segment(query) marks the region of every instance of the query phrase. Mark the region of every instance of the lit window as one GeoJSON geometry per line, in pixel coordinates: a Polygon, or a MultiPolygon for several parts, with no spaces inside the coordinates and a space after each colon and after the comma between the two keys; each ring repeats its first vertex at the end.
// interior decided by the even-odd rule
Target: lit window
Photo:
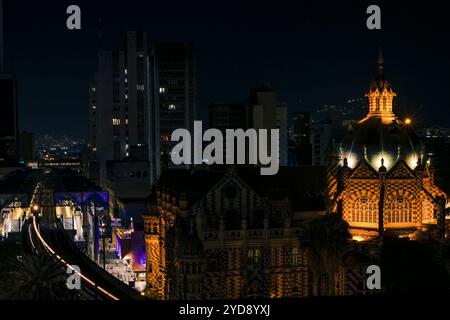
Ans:
{"type": "Polygon", "coordinates": [[[139,58],[143,58],[144,56],[144,52],[143,51],[139,51],[138,50],[137,55],[139,58]]]}
{"type": "Polygon", "coordinates": [[[137,85],[137,90],[140,91],[144,91],[144,85],[137,85]]]}
{"type": "Polygon", "coordinates": [[[95,92],[96,90],[96,88],[94,87],[92,87],[92,92],[95,92]]]}
{"type": "Polygon", "coordinates": [[[125,124],[128,125],[128,121],[129,121],[127,117],[125,120],[125,124]]]}
{"type": "Polygon", "coordinates": [[[172,104],[170,105],[169,105],[168,109],[171,110],[175,110],[176,108],[176,106],[172,104]]]}
{"type": "Polygon", "coordinates": [[[165,93],[166,92],[166,88],[161,87],[159,90],[160,93],[165,93]]]}
{"type": "Polygon", "coordinates": [[[91,107],[94,109],[96,109],[96,106],[94,105],[91,107]]]}
{"type": "Polygon", "coordinates": [[[125,94],[125,99],[128,99],[128,94],[125,94]]]}
{"type": "Polygon", "coordinates": [[[125,75],[129,74],[127,73],[127,69],[124,70],[125,75]]]}
{"type": "Polygon", "coordinates": [[[351,221],[356,222],[370,223],[374,223],[378,222],[378,208],[376,204],[372,199],[365,196],[363,196],[357,199],[356,199],[351,208],[351,221]]]}
{"type": "Polygon", "coordinates": [[[113,118],[112,122],[113,120],[113,125],[116,126],[120,125],[120,119],[114,118],[113,118]]]}

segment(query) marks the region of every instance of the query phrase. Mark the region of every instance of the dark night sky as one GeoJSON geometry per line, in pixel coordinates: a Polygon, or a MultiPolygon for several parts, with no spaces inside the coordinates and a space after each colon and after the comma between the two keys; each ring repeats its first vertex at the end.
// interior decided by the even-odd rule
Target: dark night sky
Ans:
{"type": "Polygon", "coordinates": [[[426,1],[427,6],[404,1],[390,1],[390,3],[353,1],[251,1],[139,1],[135,0],[119,1],[43,0],[37,1],[9,0],[7,18],[7,53],[10,69],[16,73],[20,83],[20,117],[21,129],[39,133],[66,133],[85,138],[88,128],[88,83],[95,71],[97,19],[102,17],[106,48],[121,46],[126,30],[146,30],[152,41],[192,41],[195,47],[198,73],[198,117],[204,119],[209,102],[239,101],[247,95],[249,89],[264,81],[269,81],[279,93],[279,100],[287,102],[290,112],[303,109],[310,110],[324,104],[338,104],[348,98],[363,96],[374,76],[377,48],[382,45],[386,62],[386,73],[398,94],[399,108],[397,115],[409,113],[415,116],[419,124],[435,123],[450,126],[450,94],[450,56],[448,12],[441,2],[426,1]],[[369,4],[380,4],[382,11],[382,31],[371,31],[366,28],[366,9],[369,4]],[[82,31],[70,31],[66,29],[66,7],[71,4],[78,4],[82,11],[82,31]]]}

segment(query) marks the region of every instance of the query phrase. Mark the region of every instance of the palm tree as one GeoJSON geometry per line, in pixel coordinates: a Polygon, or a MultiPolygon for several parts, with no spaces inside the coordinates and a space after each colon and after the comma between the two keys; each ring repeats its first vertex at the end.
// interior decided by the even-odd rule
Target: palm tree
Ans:
{"type": "Polygon", "coordinates": [[[324,274],[328,276],[330,283],[330,294],[335,296],[335,277],[342,263],[343,256],[348,251],[348,240],[350,236],[348,224],[336,213],[330,213],[318,219],[311,221],[300,234],[300,242],[307,252],[307,259],[312,272],[313,282],[313,295],[318,295],[319,277],[324,274]]]}
{"type": "Polygon", "coordinates": [[[67,276],[62,268],[47,256],[43,254],[37,255],[25,255],[20,259],[15,258],[9,260],[9,279],[6,284],[9,288],[6,298],[17,300],[70,300],[75,299],[76,294],[68,289],[66,285],[67,276]]]}

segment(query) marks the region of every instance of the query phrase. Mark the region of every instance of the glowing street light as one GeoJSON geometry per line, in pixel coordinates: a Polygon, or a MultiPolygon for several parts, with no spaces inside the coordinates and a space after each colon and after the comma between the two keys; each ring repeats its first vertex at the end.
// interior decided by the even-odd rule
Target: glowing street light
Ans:
{"type": "Polygon", "coordinates": [[[404,122],[406,125],[410,125],[412,122],[411,118],[406,118],[404,122]]]}

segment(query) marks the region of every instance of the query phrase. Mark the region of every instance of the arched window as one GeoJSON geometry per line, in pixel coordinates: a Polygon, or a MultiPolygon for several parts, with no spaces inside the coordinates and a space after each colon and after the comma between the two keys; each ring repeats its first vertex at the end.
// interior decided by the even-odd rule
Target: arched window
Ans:
{"type": "Polygon", "coordinates": [[[412,203],[405,197],[399,195],[391,198],[387,203],[386,208],[386,223],[405,223],[412,222],[412,203]]]}
{"type": "Polygon", "coordinates": [[[377,206],[373,200],[365,196],[363,196],[355,200],[352,206],[351,215],[351,221],[355,222],[376,223],[378,220],[378,210],[377,206]]]}

